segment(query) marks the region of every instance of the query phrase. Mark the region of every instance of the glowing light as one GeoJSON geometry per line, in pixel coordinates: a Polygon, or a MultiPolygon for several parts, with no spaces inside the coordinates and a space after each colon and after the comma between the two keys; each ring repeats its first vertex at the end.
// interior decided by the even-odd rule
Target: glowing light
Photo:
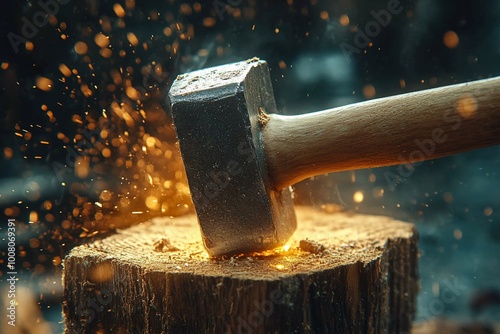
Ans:
{"type": "Polygon", "coordinates": [[[147,147],[151,148],[155,146],[156,140],[154,137],[148,137],[146,141],[146,143],[147,147]]]}
{"type": "Polygon", "coordinates": [[[353,196],[353,200],[357,203],[359,203],[363,202],[364,198],[364,195],[362,191],[356,191],[353,196]]]}
{"type": "Polygon", "coordinates": [[[287,244],[283,246],[283,250],[286,252],[290,250],[291,246],[290,244],[287,244]]]}
{"type": "Polygon", "coordinates": [[[167,27],[163,30],[163,32],[165,36],[170,37],[172,34],[173,33],[171,28],[167,27]]]}
{"type": "Polygon", "coordinates": [[[114,3],[113,9],[115,13],[118,17],[124,17],[126,14],[125,10],[120,4],[116,3],[115,5],[114,3]]]}
{"type": "Polygon", "coordinates": [[[180,12],[185,15],[189,15],[192,14],[192,9],[190,5],[186,3],[184,3],[180,5],[180,12]]]}
{"type": "MultiPolygon", "coordinates": [[[[159,59],[144,57],[138,54],[152,45],[149,39],[159,37],[154,35],[144,36],[132,32],[125,19],[131,14],[136,5],[135,0],[125,0],[120,2],[111,3],[115,14],[99,17],[100,26],[88,28],[82,37],[73,36],[69,31],[65,31],[70,24],[49,18],[57,31],[55,38],[65,39],[76,59],[54,63],[56,73],[32,79],[31,86],[37,90],[58,93],[59,98],[53,101],[39,103],[37,108],[44,123],[16,127],[16,140],[24,141],[24,147],[37,147],[46,150],[51,147],[73,150],[71,158],[74,163],[67,170],[75,175],[67,181],[58,183],[75,195],[75,204],[67,213],[60,210],[52,200],[47,200],[36,208],[22,202],[1,210],[10,217],[19,217],[22,209],[27,210],[25,219],[31,223],[57,223],[61,228],[55,230],[52,240],[60,240],[69,233],[76,238],[81,231],[81,237],[88,237],[115,228],[133,224],[156,215],[175,217],[192,211],[189,189],[178,149],[174,142],[173,127],[163,121],[162,106],[151,106],[147,103],[153,92],[149,88],[146,94],[134,87],[143,87],[143,78],[155,74],[161,79],[169,73],[160,64],[159,59]],[[49,121],[54,123],[68,103],[66,97],[78,102],[83,98],[89,98],[83,108],[63,115],[72,121],[71,129],[53,128],[52,136],[41,135],[37,133],[49,129],[49,121]],[[129,65],[113,61],[113,68],[102,68],[96,65],[103,58],[115,58],[119,56],[131,57],[129,65]],[[116,27],[125,33],[126,41],[119,40],[114,32],[116,27]],[[103,99],[99,91],[117,96],[115,101],[103,99]],[[103,81],[98,80],[101,70],[109,73],[103,81]],[[90,187],[96,192],[89,197],[85,190],[90,187]]],[[[172,37],[165,48],[171,55],[180,49],[179,39],[194,37],[194,25],[178,23],[166,16],[168,27],[162,28],[165,35],[172,37]]],[[[44,159],[46,154],[4,147],[2,151],[4,159],[44,159]]],[[[202,4],[181,4],[182,13],[200,13],[200,22],[206,27],[216,26],[219,20],[214,17],[203,20],[202,4]]],[[[24,197],[32,201],[41,191],[37,184],[29,184],[24,197]]],[[[57,266],[61,264],[62,259],[54,254],[43,262],[57,266]]],[[[165,13],[152,11],[144,14],[151,20],[160,19],[165,13]]],[[[212,49],[200,48],[197,53],[201,57],[207,57],[212,49]]],[[[0,62],[0,71],[10,70],[13,66],[0,62]]],[[[28,49],[41,46],[30,43],[22,43],[28,49]]],[[[232,11],[231,15],[245,15],[241,12],[232,11]]],[[[223,47],[217,47],[217,52],[222,55],[223,47]]],[[[286,69],[286,64],[282,61],[279,66],[286,69]]],[[[282,249],[290,249],[289,244],[282,249]]]]}
{"type": "Polygon", "coordinates": [[[45,77],[38,77],[36,81],[36,87],[41,90],[44,91],[50,91],[53,87],[53,81],[45,77]]]}
{"type": "Polygon", "coordinates": [[[110,201],[112,198],[112,192],[108,190],[103,190],[100,195],[100,199],[103,201],[110,201]]]}
{"type": "Polygon", "coordinates": [[[485,216],[489,217],[490,216],[493,214],[493,209],[490,207],[486,207],[483,212],[485,216]]]}
{"type": "Polygon", "coordinates": [[[135,34],[133,32],[129,32],[128,34],[127,32],[127,38],[129,42],[132,46],[137,46],[139,43],[139,41],[135,34]]]}
{"type": "Polygon", "coordinates": [[[30,224],[35,223],[38,221],[38,213],[35,211],[31,211],[29,217],[29,222],[30,224]]]}
{"type": "Polygon", "coordinates": [[[125,3],[127,9],[134,9],[135,7],[135,0],[126,0],[125,3]]]}
{"type": "Polygon", "coordinates": [[[46,200],[45,202],[44,200],[43,206],[45,210],[51,210],[53,206],[52,202],[50,200],[46,200]]]}
{"type": "Polygon", "coordinates": [[[215,18],[211,17],[207,17],[203,19],[203,26],[208,28],[212,27],[216,25],[216,21],[215,18]]]}
{"type": "Polygon", "coordinates": [[[343,26],[345,26],[349,25],[350,21],[349,17],[348,16],[344,14],[345,15],[341,15],[339,19],[339,23],[343,26]]]}
{"type": "Polygon", "coordinates": [[[126,90],[126,94],[130,99],[135,100],[139,100],[141,96],[140,92],[134,88],[132,87],[127,87],[126,90]]]}
{"type": "Polygon", "coordinates": [[[106,158],[109,158],[111,155],[111,150],[108,148],[104,148],[101,152],[102,156],[106,158]]]}
{"type": "Polygon", "coordinates": [[[102,48],[99,52],[102,57],[105,58],[110,58],[112,55],[112,50],[107,48],[102,48]]]}
{"type": "Polygon", "coordinates": [[[58,266],[60,265],[62,261],[60,256],[55,256],[52,260],[52,262],[54,266],[58,266]]]}
{"type": "Polygon", "coordinates": [[[164,213],[168,211],[169,207],[168,203],[164,202],[163,202],[161,206],[161,212],[164,213]]]}
{"type": "Polygon", "coordinates": [[[285,266],[281,264],[277,264],[276,266],[275,264],[275,268],[279,270],[284,270],[285,268],[285,266]]]}
{"type": "Polygon", "coordinates": [[[79,55],[84,55],[87,53],[88,49],[88,47],[86,43],[84,42],[78,41],[80,42],[75,43],[74,48],[75,52],[79,55]]]}
{"type": "Polygon", "coordinates": [[[99,47],[104,48],[108,46],[109,44],[109,38],[105,35],[101,33],[99,33],[94,36],[94,41],[99,47]]]}
{"type": "Polygon", "coordinates": [[[7,160],[11,159],[13,156],[13,152],[12,148],[8,147],[6,147],[3,152],[4,154],[4,158],[7,160]]]}
{"type": "Polygon", "coordinates": [[[458,46],[459,42],[459,38],[457,34],[453,31],[449,31],[445,33],[443,37],[443,42],[447,48],[455,48],[458,46]]]}
{"type": "Polygon", "coordinates": [[[460,98],[456,104],[456,110],[461,117],[466,118],[474,117],[478,109],[478,104],[477,99],[473,96],[469,94],[466,94],[460,98]]]}
{"type": "Polygon", "coordinates": [[[375,97],[376,93],[375,87],[372,85],[369,84],[364,86],[362,91],[363,95],[366,99],[370,99],[375,97]]]}
{"type": "Polygon", "coordinates": [[[36,248],[40,247],[41,243],[39,239],[37,238],[32,238],[29,240],[29,244],[31,248],[36,248]]]}
{"type": "Polygon", "coordinates": [[[145,203],[148,208],[152,210],[159,210],[160,208],[160,204],[155,196],[147,196],[146,199],[145,203]]]}
{"type": "Polygon", "coordinates": [[[89,97],[92,96],[92,91],[88,86],[87,84],[82,84],[80,88],[81,88],[81,90],[85,97],[89,97]]]}
{"type": "Polygon", "coordinates": [[[448,192],[447,192],[443,194],[443,198],[446,203],[452,203],[454,199],[454,197],[452,193],[448,192]]]}
{"type": "Polygon", "coordinates": [[[80,178],[85,178],[88,176],[90,169],[90,159],[85,156],[81,156],[75,159],[75,175],[80,178]]]}
{"type": "Polygon", "coordinates": [[[64,220],[61,224],[62,228],[67,230],[68,229],[72,228],[71,227],[71,222],[68,220],[64,220]]]}
{"type": "Polygon", "coordinates": [[[130,200],[128,198],[122,197],[119,202],[121,207],[125,208],[130,205],[130,200]]]}
{"type": "Polygon", "coordinates": [[[377,187],[372,190],[372,195],[376,198],[380,198],[384,196],[384,189],[380,187],[377,187]]]}

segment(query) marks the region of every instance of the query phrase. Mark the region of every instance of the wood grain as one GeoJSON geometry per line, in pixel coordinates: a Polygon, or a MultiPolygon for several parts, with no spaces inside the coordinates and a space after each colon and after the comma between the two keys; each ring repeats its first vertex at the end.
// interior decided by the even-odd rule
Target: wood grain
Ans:
{"type": "Polygon", "coordinates": [[[271,114],[262,132],[264,145],[270,177],[276,188],[283,188],[311,176],[331,172],[403,164],[437,158],[484,147],[500,144],[500,77],[378,99],[319,112],[296,116],[287,116],[271,114]]]}
{"type": "Polygon", "coordinates": [[[287,249],[282,249],[225,259],[209,259],[203,249],[195,216],[157,219],[122,231],[103,240],[74,248],[64,261],[64,300],[63,307],[67,333],[203,333],[375,333],[408,331],[415,312],[415,301],[418,288],[417,257],[417,235],[413,225],[380,216],[371,216],[342,213],[332,214],[317,212],[309,208],[298,208],[299,226],[287,249]]]}

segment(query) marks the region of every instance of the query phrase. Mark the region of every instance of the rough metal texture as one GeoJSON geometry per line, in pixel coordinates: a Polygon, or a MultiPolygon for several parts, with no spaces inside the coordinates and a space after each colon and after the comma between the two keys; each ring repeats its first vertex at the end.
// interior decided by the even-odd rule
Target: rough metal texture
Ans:
{"type": "Polygon", "coordinates": [[[283,245],[296,229],[296,220],[289,188],[281,190],[273,189],[268,178],[261,138],[261,126],[259,122],[259,108],[268,113],[276,113],[276,108],[267,63],[254,58],[247,61],[210,68],[178,76],[169,93],[170,105],[190,188],[202,233],[204,243],[210,255],[216,256],[264,250],[283,245]]]}

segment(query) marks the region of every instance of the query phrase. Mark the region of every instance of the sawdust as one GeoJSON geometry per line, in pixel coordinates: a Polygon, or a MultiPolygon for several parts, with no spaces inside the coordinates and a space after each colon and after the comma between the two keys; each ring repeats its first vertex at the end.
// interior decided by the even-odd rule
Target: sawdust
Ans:
{"type": "Polygon", "coordinates": [[[303,251],[311,253],[316,254],[324,252],[326,248],[322,244],[315,241],[306,239],[307,240],[300,240],[299,244],[299,248],[303,251]]]}
{"type": "Polygon", "coordinates": [[[153,247],[155,251],[160,252],[166,252],[179,251],[180,249],[176,247],[171,244],[169,239],[165,238],[160,238],[153,243],[153,247]]]}
{"type": "Polygon", "coordinates": [[[150,271],[238,277],[253,277],[258,276],[264,279],[271,279],[279,276],[305,273],[358,262],[368,263],[381,257],[389,239],[410,238],[416,233],[413,225],[380,216],[350,215],[345,213],[327,214],[308,208],[297,208],[298,228],[295,234],[285,247],[259,253],[236,256],[229,258],[210,258],[204,249],[196,217],[191,215],[174,218],[158,218],[146,223],[123,230],[103,240],[73,249],[70,256],[75,257],[96,256],[105,259],[112,259],[142,268],[146,273],[150,271]]]}

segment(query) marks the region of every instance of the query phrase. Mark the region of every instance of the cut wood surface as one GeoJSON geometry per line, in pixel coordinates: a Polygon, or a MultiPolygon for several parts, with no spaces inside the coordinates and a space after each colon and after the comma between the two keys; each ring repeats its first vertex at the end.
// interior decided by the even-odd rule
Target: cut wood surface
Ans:
{"type": "Polygon", "coordinates": [[[64,261],[64,299],[63,308],[67,333],[204,333],[391,333],[409,331],[415,311],[415,301],[418,288],[417,253],[417,235],[413,225],[386,217],[341,213],[329,214],[316,211],[310,208],[297,208],[298,229],[286,247],[267,252],[221,259],[209,259],[203,248],[196,217],[192,215],[175,218],[159,218],[119,232],[102,240],[74,248],[64,261]]]}

